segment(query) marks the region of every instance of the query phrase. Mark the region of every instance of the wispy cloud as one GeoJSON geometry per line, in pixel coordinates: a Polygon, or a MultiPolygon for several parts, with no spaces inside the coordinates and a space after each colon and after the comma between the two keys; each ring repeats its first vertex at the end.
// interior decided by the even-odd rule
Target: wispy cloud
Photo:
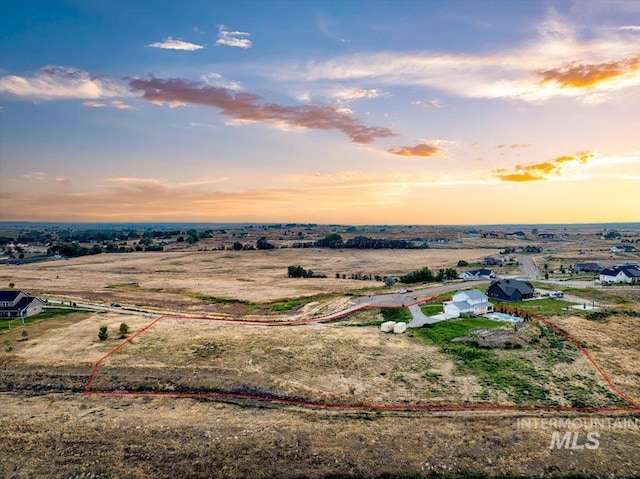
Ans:
{"type": "Polygon", "coordinates": [[[170,36],[161,42],[157,42],[146,45],[148,47],[163,49],[177,50],[188,51],[195,51],[204,48],[203,45],[201,45],[177,39],[174,39],[170,36]]]}
{"type": "Polygon", "coordinates": [[[206,84],[210,86],[220,87],[228,89],[233,91],[237,91],[242,90],[242,86],[237,82],[224,79],[221,74],[213,72],[201,75],[200,79],[206,84]]]}
{"type": "Polygon", "coordinates": [[[87,107],[98,108],[102,108],[109,107],[121,110],[134,110],[135,108],[127,104],[120,100],[113,100],[109,102],[98,101],[92,100],[88,100],[84,102],[83,101],[83,105],[87,107]]]}
{"type": "Polygon", "coordinates": [[[392,148],[387,150],[387,152],[397,156],[414,157],[430,157],[437,156],[445,152],[440,147],[422,143],[414,146],[407,146],[401,147],[394,149],[392,148]]]}
{"type": "Polygon", "coordinates": [[[618,27],[618,30],[623,31],[640,32],[640,26],[634,25],[627,25],[629,26],[624,26],[618,27]]]}
{"type": "Polygon", "coordinates": [[[22,178],[29,180],[41,181],[45,181],[48,177],[47,173],[40,171],[37,171],[33,172],[29,172],[22,175],[22,178]]]}
{"type": "Polygon", "coordinates": [[[568,163],[573,167],[577,165],[585,164],[595,155],[590,152],[582,153],[577,156],[562,156],[546,162],[528,165],[517,165],[512,169],[500,169],[494,170],[494,174],[499,180],[507,182],[525,182],[546,180],[552,177],[557,177],[563,174],[568,163]]]}
{"type": "Polygon", "coordinates": [[[45,101],[50,100],[57,100],[80,99],[94,100],[107,98],[132,96],[127,87],[111,79],[92,75],[85,71],[76,68],[57,66],[48,66],[38,71],[33,77],[25,77],[10,75],[0,77],[0,93],[7,93],[24,99],[45,101]]]}
{"type": "Polygon", "coordinates": [[[342,101],[348,102],[360,99],[371,99],[380,97],[386,94],[379,89],[354,89],[346,90],[342,89],[334,92],[333,95],[336,98],[342,101]]]}
{"type": "Polygon", "coordinates": [[[509,148],[512,149],[516,149],[527,148],[533,146],[529,143],[514,143],[510,145],[504,144],[500,144],[496,146],[496,148],[501,149],[509,148]]]}
{"type": "Polygon", "coordinates": [[[238,31],[228,31],[225,25],[220,25],[219,29],[218,40],[216,41],[216,45],[221,45],[240,48],[247,49],[252,47],[252,42],[246,37],[250,37],[250,33],[238,31]]]}
{"type": "Polygon", "coordinates": [[[353,143],[368,144],[377,139],[396,136],[389,127],[372,127],[364,125],[361,121],[349,115],[342,113],[332,106],[311,104],[290,106],[263,102],[260,96],[249,93],[233,93],[227,89],[181,79],[162,79],[153,77],[149,79],[134,79],[129,82],[133,90],[143,93],[143,98],[150,102],[172,106],[191,104],[217,108],[224,115],[235,121],[250,122],[282,122],[296,127],[318,130],[337,130],[343,132],[353,143]]]}
{"type": "Polygon", "coordinates": [[[607,100],[606,93],[640,85],[640,78],[636,60],[638,53],[637,39],[618,31],[599,31],[590,39],[582,39],[574,25],[560,18],[552,18],[538,25],[537,36],[529,42],[496,52],[472,54],[427,51],[410,53],[388,51],[369,53],[360,53],[324,60],[312,60],[271,70],[265,73],[283,81],[332,82],[374,82],[383,86],[419,86],[438,89],[456,96],[476,98],[501,98],[537,102],[560,96],[574,97],[589,102],[607,100]],[[577,75],[586,75],[586,81],[577,81],[577,75]]]}
{"type": "Polygon", "coordinates": [[[445,106],[441,101],[437,99],[427,101],[419,100],[412,102],[412,104],[417,105],[423,106],[425,107],[438,109],[440,108],[444,108],[445,106]]]}

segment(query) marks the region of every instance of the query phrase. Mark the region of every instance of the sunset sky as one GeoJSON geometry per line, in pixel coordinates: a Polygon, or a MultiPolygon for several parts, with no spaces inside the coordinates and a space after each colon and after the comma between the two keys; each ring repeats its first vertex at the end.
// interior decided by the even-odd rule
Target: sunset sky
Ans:
{"type": "Polygon", "coordinates": [[[118,222],[303,222],[357,224],[457,224],[615,222],[640,221],[640,1],[276,1],[0,1],[0,220],[118,222]]]}

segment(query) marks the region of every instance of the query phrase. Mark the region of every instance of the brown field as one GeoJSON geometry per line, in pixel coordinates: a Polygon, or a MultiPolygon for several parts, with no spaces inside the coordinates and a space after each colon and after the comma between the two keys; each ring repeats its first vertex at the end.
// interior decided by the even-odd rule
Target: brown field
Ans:
{"type": "Polygon", "coordinates": [[[335,279],[335,273],[347,274],[356,273],[396,276],[427,266],[433,269],[455,266],[459,259],[477,260],[498,250],[448,249],[406,250],[353,250],[335,251],[323,249],[283,249],[268,251],[193,251],[174,253],[146,253],[108,254],[17,266],[3,265],[0,271],[0,284],[15,283],[16,287],[36,294],[121,304],[130,306],[151,307],[176,311],[208,311],[238,313],[238,304],[213,304],[202,297],[234,299],[257,303],[278,301],[293,298],[345,293],[383,285],[379,282],[342,279],[335,279]],[[286,278],[288,265],[300,265],[317,273],[328,275],[323,279],[286,278]]]}
{"type": "MultiPolygon", "coordinates": [[[[553,429],[518,428],[517,418],[555,417],[592,419],[599,416],[570,413],[425,413],[331,412],[249,402],[159,398],[112,398],[81,395],[94,362],[120,343],[116,331],[121,321],[131,325],[131,335],[150,319],[132,315],[79,313],[29,325],[29,341],[19,342],[21,327],[1,336],[13,350],[1,352],[3,414],[0,420],[0,444],[5,454],[0,466],[1,477],[167,477],[269,478],[274,477],[393,477],[404,473],[424,478],[469,471],[491,475],[508,474],[586,477],[627,477],[640,470],[639,430],[611,428],[601,430],[599,450],[549,450],[553,429]],[[97,328],[106,324],[113,337],[105,342],[97,341],[97,328]]],[[[199,321],[162,320],[103,364],[94,386],[111,390],[141,385],[154,390],[172,391],[187,387],[258,392],[340,404],[368,403],[481,402],[475,395],[480,388],[475,377],[455,374],[452,359],[429,346],[415,342],[406,336],[383,335],[376,327],[348,327],[341,324],[275,328],[210,323],[199,321]]],[[[564,318],[560,324],[599,348],[595,355],[624,391],[638,399],[637,367],[615,370],[620,364],[608,356],[627,357],[638,344],[633,321],[611,319],[607,329],[611,342],[597,335],[597,324],[577,318],[564,318]]],[[[588,365],[579,361],[567,367],[581,374],[589,374],[588,365]]],[[[589,428],[572,427],[584,437],[589,428]]],[[[368,320],[377,313],[370,311],[358,320],[368,320]]],[[[608,412],[607,418],[633,418],[608,412]]],[[[497,394],[490,401],[506,401],[497,394]]],[[[556,375],[572,372],[559,368],[556,375]]]]}
{"type": "MultiPolygon", "coordinates": [[[[625,428],[600,428],[600,447],[595,450],[550,450],[553,428],[518,428],[517,418],[606,418],[640,419],[639,413],[525,413],[521,412],[449,413],[334,412],[239,400],[84,396],[83,391],[95,362],[122,342],[116,330],[125,321],[133,334],[153,319],[138,314],[78,313],[28,325],[29,341],[21,341],[21,326],[0,336],[0,387],[3,406],[0,416],[0,478],[103,478],[192,477],[196,478],[453,477],[471,471],[475,474],[547,477],[637,477],[640,472],[640,430],[625,428]],[[108,326],[111,338],[101,343],[96,334],[101,325],[108,326]]],[[[163,319],[104,362],[93,385],[93,390],[200,391],[246,392],[332,404],[516,404],[502,390],[488,388],[474,374],[461,374],[453,357],[409,335],[383,335],[376,326],[357,327],[354,323],[381,319],[373,309],[336,323],[293,327],[261,327],[163,319]]],[[[312,302],[295,311],[319,314],[319,308],[339,309],[350,301],[343,294],[381,286],[378,282],[335,279],[335,273],[399,275],[428,265],[432,270],[454,266],[460,258],[472,262],[499,253],[487,240],[471,240],[455,248],[375,251],[302,249],[263,251],[196,251],[192,248],[172,252],[101,255],[17,266],[1,265],[0,282],[47,297],[188,313],[247,314],[267,312],[270,302],[309,296],[312,302]],[[286,266],[298,265],[329,276],[325,279],[287,279],[286,266]],[[218,298],[235,299],[244,303],[224,302],[218,298]]],[[[640,337],[637,318],[617,314],[600,323],[568,315],[550,319],[582,342],[612,381],[635,401],[640,401],[640,337]]],[[[537,354],[524,350],[496,350],[499,359],[527,358],[553,377],[584,378],[583,383],[602,388],[604,383],[581,355],[572,362],[545,365],[537,354]]],[[[584,244],[549,241],[536,262],[608,259],[605,242],[598,242],[592,257],[578,255],[584,244]]],[[[621,290],[621,308],[637,309],[638,292],[621,290]]],[[[558,386],[549,386],[554,402],[568,405],[558,386]]],[[[580,432],[582,442],[590,428],[576,425],[558,430],[580,432]]],[[[593,393],[593,399],[606,401],[604,394],[593,393]]],[[[500,247],[519,243],[499,240],[500,247]]],[[[617,291],[597,290],[610,295],[617,291]]]]}

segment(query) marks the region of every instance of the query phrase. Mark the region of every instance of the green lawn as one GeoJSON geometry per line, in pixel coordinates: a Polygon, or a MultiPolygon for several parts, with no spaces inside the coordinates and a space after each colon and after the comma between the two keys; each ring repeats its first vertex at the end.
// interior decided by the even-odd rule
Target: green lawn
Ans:
{"type": "Polygon", "coordinates": [[[490,397],[490,390],[501,391],[516,404],[545,405],[554,406],[559,405],[552,396],[559,393],[573,406],[592,406],[602,402],[618,405],[624,404],[605,387],[596,383],[592,377],[558,376],[554,374],[554,365],[561,363],[573,363],[580,355],[578,348],[547,326],[537,323],[531,325],[534,333],[529,344],[521,345],[517,349],[497,350],[478,347],[474,342],[453,342],[453,338],[472,337],[471,330],[502,327],[505,323],[478,318],[461,320],[440,322],[428,327],[414,330],[414,339],[439,347],[442,352],[453,357],[459,374],[473,374],[485,389],[479,397],[490,397]]]}
{"type": "Polygon", "coordinates": [[[427,316],[433,316],[439,314],[443,312],[443,307],[442,303],[431,303],[424,305],[420,306],[421,311],[427,316]]]}
{"type": "MultiPolygon", "coordinates": [[[[49,308],[37,315],[25,318],[24,322],[24,326],[37,322],[79,312],[78,310],[58,308],[49,308]]],[[[11,329],[15,329],[23,326],[22,321],[15,318],[2,318],[0,321],[0,334],[8,331],[11,329]]]]}
{"type": "Polygon", "coordinates": [[[269,304],[269,310],[274,312],[278,312],[289,311],[314,300],[315,299],[308,297],[304,297],[306,298],[293,299],[285,301],[273,303],[269,304]]]}
{"type": "Polygon", "coordinates": [[[411,313],[406,307],[401,309],[383,309],[381,310],[383,317],[385,321],[405,322],[409,322],[413,319],[411,313]]]}

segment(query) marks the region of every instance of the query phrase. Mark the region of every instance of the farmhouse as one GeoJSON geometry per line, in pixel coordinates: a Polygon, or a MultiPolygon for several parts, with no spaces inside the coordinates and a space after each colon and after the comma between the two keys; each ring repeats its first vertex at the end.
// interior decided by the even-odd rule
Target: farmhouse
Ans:
{"type": "Polygon", "coordinates": [[[496,279],[497,275],[491,270],[487,269],[481,269],[477,270],[471,270],[464,272],[460,274],[460,278],[464,280],[473,280],[492,279],[496,279]]]}
{"type": "Polygon", "coordinates": [[[497,259],[492,257],[485,257],[483,261],[483,264],[486,265],[495,265],[502,266],[503,262],[501,259],[497,259]]]}
{"type": "Polygon", "coordinates": [[[502,280],[492,282],[487,292],[488,297],[502,301],[519,301],[526,299],[533,298],[534,293],[534,289],[530,282],[512,279],[504,279],[502,280]]]}
{"type": "Polygon", "coordinates": [[[604,269],[602,266],[597,263],[591,262],[584,262],[582,263],[577,263],[572,266],[572,270],[575,272],[589,272],[598,273],[604,269]]]}
{"type": "Polygon", "coordinates": [[[618,265],[611,268],[604,269],[600,272],[600,276],[599,278],[601,283],[621,283],[636,284],[640,283],[640,267],[633,265],[618,265]]]}
{"type": "Polygon", "coordinates": [[[41,313],[44,305],[43,301],[35,297],[29,296],[28,294],[21,291],[11,290],[2,290],[0,293],[0,317],[19,318],[26,318],[41,313]]]}
{"type": "Polygon", "coordinates": [[[450,317],[460,317],[460,315],[466,313],[466,314],[481,315],[493,311],[493,304],[489,302],[487,296],[479,290],[469,290],[465,291],[460,291],[453,295],[452,301],[443,302],[444,310],[444,314],[450,317]]]}
{"type": "Polygon", "coordinates": [[[613,246],[610,250],[610,252],[615,253],[631,252],[635,252],[636,248],[632,245],[615,245],[617,246],[613,246]]]}

